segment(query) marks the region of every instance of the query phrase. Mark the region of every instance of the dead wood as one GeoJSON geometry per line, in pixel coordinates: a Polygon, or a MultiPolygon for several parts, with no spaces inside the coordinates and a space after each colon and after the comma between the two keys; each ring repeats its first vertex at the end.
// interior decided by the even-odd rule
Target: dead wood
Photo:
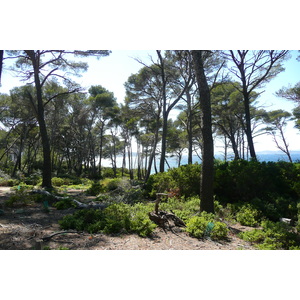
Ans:
{"type": "Polygon", "coordinates": [[[158,214],[159,205],[163,197],[163,196],[168,198],[168,194],[164,193],[156,193],[155,209],[155,213],[158,214]]]}
{"type": "Polygon", "coordinates": [[[103,209],[107,207],[108,205],[109,204],[100,203],[96,203],[92,201],[92,202],[87,203],[83,203],[77,200],[73,199],[70,199],[76,204],[76,208],[79,209],[91,209],[89,208],[96,209],[103,209]]]}
{"type": "Polygon", "coordinates": [[[43,237],[42,240],[44,242],[48,241],[54,237],[54,236],[63,234],[74,233],[72,234],[77,233],[78,235],[78,232],[73,230],[74,231],[64,231],[56,232],[48,236],[43,237]]]}
{"type": "Polygon", "coordinates": [[[149,215],[149,219],[159,226],[165,230],[166,230],[166,224],[171,231],[173,227],[184,227],[186,226],[184,222],[172,212],[163,211],[159,210],[159,205],[161,201],[163,196],[167,196],[168,198],[168,194],[161,193],[157,193],[156,195],[155,208],[154,212],[151,212],[147,215],[149,215]]]}
{"type": "Polygon", "coordinates": [[[70,200],[76,204],[76,208],[79,209],[91,209],[89,208],[96,209],[103,209],[107,207],[108,205],[109,204],[97,203],[96,203],[92,201],[88,203],[84,203],[77,200],[73,199],[68,196],[66,197],[62,197],[54,195],[47,191],[43,190],[32,190],[31,194],[32,193],[36,193],[41,194],[47,196],[51,196],[54,202],[55,201],[70,200]]]}

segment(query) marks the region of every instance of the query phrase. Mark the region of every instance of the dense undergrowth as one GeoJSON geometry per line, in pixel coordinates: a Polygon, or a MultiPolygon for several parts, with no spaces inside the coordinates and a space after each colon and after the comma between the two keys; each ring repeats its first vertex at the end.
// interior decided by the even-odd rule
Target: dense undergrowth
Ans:
{"type": "MultiPolygon", "coordinates": [[[[254,244],[259,249],[300,249],[299,233],[300,229],[300,223],[298,219],[300,208],[299,202],[300,196],[300,164],[281,162],[233,161],[224,163],[215,162],[215,214],[199,213],[200,202],[199,195],[199,179],[202,166],[198,164],[182,166],[163,173],[151,175],[146,184],[126,178],[106,178],[94,181],[70,176],[56,177],[52,180],[55,190],[51,192],[66,196],[66,188],[75,188],[85,191],[86,195],[96,196],[95,201],[105,203],[109,206],[102,210],[90,209],[82,209],[63,218],[60,222],[61,229],[72,229],[94,233],[101,232],[109,234],[130,233],[136,233],[143,237],[151,235],[156,226],[148,217],[148,213],[154,210],[154,200],[157,193],[167,193],[168,197],[160,203],[160,209],[172,212],[186,223],[186,232],[197,238],[227,239],[229,230],[226,224],[237,222],[243,225],[253,227],[253,230],[247,231],[240,234],[241,238],[254,244]],[[289,224],[280,222],[280,218],[287,218],[289,224]]],[[[40,182],[37,176],[21,181],[13,181],[9,178],[4,179],[12,185],[16,192],[5,202],[8,207],[19,207],[35,202],[46,203],[60,209],[67,209],[74,206],[73,202],[67,198],[57,202],[38,194],[31,194],[30,190],[40,182]]]]}

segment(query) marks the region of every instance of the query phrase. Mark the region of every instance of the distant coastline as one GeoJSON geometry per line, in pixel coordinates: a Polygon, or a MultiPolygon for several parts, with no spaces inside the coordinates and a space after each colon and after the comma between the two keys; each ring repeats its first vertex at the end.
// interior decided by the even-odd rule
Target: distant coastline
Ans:
{"type": "MultiPolygon", "coordinates": [[[[281,161],[289,161],[287,155],[281,151],[257,151],[256,153],[258,161],[266,161],[266,162],[270,161],[274,162],[281,161]]],[[[290,151],[290,152],[293,162],[300,161],[300,150],[296,150],[298,151],[290,151]]],[[[221,153],[216,153],[215,158],[219,159],[224,160],[224,155],[221,153]]],[[[232,160],[233,158],[233,154],[227,154],[228,160],[232,160]]]]}
{"type": "MultiPolygon", "coordinates": [[[[256,153],[259,161],[266,161],[264,162],[272,161],[270,162],[284,161],[288,162],[289,161],[287,155],[280,151],[259,151],[256,153]]],[[[177,157],[167,157],[168,165],[169,163],[170,168],[173,168],[178,166],[178,162],[176,158],[177,157]]],[[[300,162],[300,150],[298,151],[290,151],[293,162],[300,162]]],[[[117,160],[117,167],[122,167],[123,157],[118,155],[117,160]]],[[[106,167],[110,167],[112,165],[111,164],[110,160],[106,159],[102,161],[102,165],[106,167]]],[[[181,161],[181,165],[183,165],[187,164],[188,158],[187,154],[183,155],[181,161]]],[[[224,160],[224,154],[220,153],[215,153],[215,158],[220,160],[224,160]]],[[[195,162],[201,163],[201,161],[198,156],[193,155],[193,163],[197,163],[195,162]]],[[[230,153],[226,156],[228,161],[233,160],[234,156],[234,155],[230,153]]],[[[156,160],[157,166],[159,166],[159,160],[158,156],[156,160]]],[[[133,157],[133,161],[135,161],[136,156],[134,153],[133,157]]],[[[166,171],[168,168],[167,163],[166,165],[166,171]]],[[[154,167],[152,171],[151,173],[154,173],[154,167]]],[[[135,164],[134,168],[138,167],[135,164]]]]}

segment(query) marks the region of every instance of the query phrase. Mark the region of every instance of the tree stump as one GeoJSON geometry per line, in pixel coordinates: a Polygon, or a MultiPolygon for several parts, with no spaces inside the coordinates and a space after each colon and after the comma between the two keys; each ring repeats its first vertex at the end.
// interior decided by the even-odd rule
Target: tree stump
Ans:
{"type": "Polygon", "coordinates": [[[163,196],[167,196],[168,198],[168,194],[162,193],[157,193],[156,196],[155,206],[155,210],[154,211],[149,213],[149,219],[160,227],[166,230],[167,226],[172,232],[172,227],[186,227],[185,223],[172,212],[163,211],[159,210],[159,204],[162,199],[163,196]]]}

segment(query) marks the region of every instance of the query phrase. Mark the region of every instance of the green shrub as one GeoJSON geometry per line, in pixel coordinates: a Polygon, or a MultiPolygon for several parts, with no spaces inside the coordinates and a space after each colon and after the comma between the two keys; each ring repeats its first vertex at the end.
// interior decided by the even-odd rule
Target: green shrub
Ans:
{"type": "Polygon", "coordinates": [[[238,222],[242,225],[248,226],[252,226],[253,227],[258,225],[260,221],[261,216],[261,212],[249,204],[245,204],[247,205],[243,205],[239,211],[236,215],[236,218],[238,222]]]}
{"type": "Polygon", "coordinates": [[[19,180],[15,179],[10,179],[0,178],[0,186],[11,187],[12,187],[19,184],[19,180]]]}
{"type": "Polygon", "coordinates": [[[190,164],[181,166],[177,168],[173,168],[168,171],[168,172],[176,184],[176,188],[180,189],[179,190],[179,194],[180,196],[184,196],[186,198],[199,195],[200,191],[200,181],[201,165],[200,165],[196,163],[194,164],[190,164]]]}
{"type": "Polygon", "coordinates": [[[121,182],[122,179],[118,178],[114,178],[116,179],[112,179],[107,182],[106,187],[107,191],[111,191],[115,190],[120,186],[121,182]]]}
{"type": "Polygon", "coordinates": [[[255,229],[250,231],[244,232],[239,235],[242,239],[249,241],[253,243],[257,243],[257,247],[262,250],[268,250],[285,249],[283,250],[295,249],[300,246],[299,240],[299,236],[293,231],[292,227],[285,223],[279,222],[273,222],[269,220],[266,220],[261,223],[262,229],[255,229]]]}
{"type": "Polygon", "coordinates": [[[130,213],[131,214],[130,221],[130,230],[137,233],[138,234],[143,237],[149,236],[157,226],[158,225],[154,224],[149,218],[147,214],[153,210],[153,207],[151,206],[138,203],[133,206],[130,213]]]}
{"type": "Polygon", "coordinates": [[[300,232],[300,201],[297,205],[298,214],[297,215],[296,229],[298,232],[299,234],[300,232]]]}
{"type": "Polygon", "coordinates": [[[123,202],[129,204],[133,204],[138,203],[143,201],[144,197],[144,191],[140,188],[142,187],[134,187],[136,188],[131,188],[125,191],[124,193],[123,202]]]}
{"type": "Polygon", "coordinates": [[[75,209],[76,205],[72,200],[68,199],[64,199],[62,200],[61,200],[53,204],[54,207],[58,210],[62,210],[67,209],[73,207],[74,207],[75,209]]]}
{"type": "Polygon", "coordinates": [[[300,169],[298,165],[286,162],[270,162],[248,161],[238,160],[217,165],[215,172],[215,185],[214,190],[216,195],[216,199],[222,204],[227,203],[250,203],[254,207],[261,212],[263,216],[273,221],[278,221],[280,217],[285,217],[293,219],[297,219],[297,203],[299,199],[298,183],[300,175],[300,169]]]}
{"type": "MultiPolygon", "coordinates": [[[[103,220],[104,216],[103,215],[103,211],[94,209],[84,209],[77,211],[72,215],[68,215],[66,216],[61,220],[59,222],[60,227],[65,230],[70,229],[74,229],[80,231],[89,231],[87,232],[94,233],[94,232],[90,232],[91,225],[103,220]]],[[[102,225],[101,230],[103,227],[102,225]]]]}
{"type": "Polygon", "coordinates": [[[297,182],[297,177],[300,171],[296,168],[295,164],[283,162],[266,162],[252,161],[236,160],[238,161],[227,162],[216,166],[215,177],[215,192],[219,200],[232,203],[241,201],[248,202],[257,197],[264,201],[267,200],[272,201],[276,195],[295,199],[296,193],[293,188],[294,183],[297,182]]]}
{"type": "Polygon", "coordinates": [[[117,233],[121,231],[121,229],[125,229],[127,232],[130,228],[130,207],[127,205],[123,203],[119,203],[117,204],[113,204],[108,207],[104,210],[105,222],[104,232],[107,233],[117,233]]]}
{"type": "Polygon", "coordinates": [[[155,199],[156,197],[156,193],[167,193],[172,190],[176,188],[176,184],[174,180],[169,172],[162,172],[164,173],[159,173],[151,175],[148,180],[145,186],[145,189],[146,193],[150,198],[155,199]]]}
{"type": "Polygon", "coordinates": [[[57,174],[57,178],[58,177],[64,180],[64,185],[78,185],[91,180],[87,179],[83,178],[83,179],[80,178],[71,174],[68,174],[65,173],[61,174],[57,174]]]}
{"type": "Polygon", "coordinates": [[[229,229],[228,229],[226,224],[222,222],[215,222],[210,235],[211,235],[211,238],[215,240],[224,239],[228,236],[229,229]]]}
{"type": "Polygon", "coordinates": [[[201,165],[197,164],[191,164],[182,166],[178,168],[174,168],[170,169],[166,172],[162,173],[154,174],[150,176],[146,184],[145,189],[148,196],[155,199],[156,193],[174,193],[174,197],[175,196],[187,198],[194,196],[199,195],[200,187],[200,177],[201,165]]]}
{"type": "Polygon", "coordinates": [[[265,233],[260,229],[254,229],[250,231],[241,232],[239,235],[239,237],[246,241],[253,243],[260,243],[264,241],[265,237],[265,233]]]}
{"type": "Polygon", "coordinates": [[[187,221],[187,225],[186,230],[189,234],[197,238],[204,238],[205,236],[209,236],[213,239],[223,239],[227,237],[229,231],[226,225],[227,224],[221,223],[223,222],[214,221],[214,214],[203,213],[199,216],[195,216],[191,218],[187,221]]]}
{"type": "Polygon", "coordinates": [[[15,192],[16,193],[11,194],[7,200],[5,200],[5,205],[8,207],[20,207],[29,205],[35,202],[41,202],[44,196],[39,194],[30,194],[28,190],[24,189],[20,189],[15,192]]]}
{"type": "Polygon", "coordinates": [[[29,185],[22,182],[19,185],[15,186],[12,187],[12,190],[17,191],[27,191],[27,192],[33,189],[34,187],[33,185],[29,185]]]}
{"type": "Polygon", "coordinates": [[[186,224],[187,225],[186,230],[189,234],[197,238],[202,238],[204,237],[204,233],[207,227],[208,221],[203,217],[195,216],[191,218],[190,218],[186,224]]]}
{"type": "Polygon", "coordinates": [[[39,173],[34,173],[29,176],[30,177],[25,177],[24,182],[29,185],[33,185],[34,186],[39,184],[42,180],[42,175],[39,173]]]}
{"type": "Polygon", "coordinates": [[[104,191],[104,189],[103,185],[99,182],[93,182],[90,188],[88,189],[87,189],[86,193],[87,195],[96,196],[100,194],[100,193],[104,191]]]}
{"type": "Polygon", "coordinates": [[[107,167],[103,167],[102,170],[102,178],[113,178],[114,176],[114,172],[112,168],[107,167]]]}
{"type": "Polygon", "coordinates": [[[71,183],[69,179],[68,178],[64,178],[54,177],[53,176],[52,181],[53,186],[60,187],[64,185],[69,185],[71,183]]]}
{"type": "Polygon", "coordinates": [[[172,198],[168,198],[166,202],[162,202],[160,205],[160,210],[172,211],[174,214],[185,222],[190,218],[199,212],[200,204],[200,199],[197,197],[193,197],[187,200],[183,198],[182,198],[170,197],[172,198]]]}
{"type": "Polygon", "coordinates": [[[10,207],[20,207],[28,205],[30,203],[30,199],[28,197],[28,192],[24,191],[25,190],[21,190],[11,195],[10,196],[6,201],[5,199],[5,206],[10,207]]]}
{"type": "Polygon", "coordinates": [[[59,223],[62,229],[75,229],[79,231],[86,231],[90,233],[105,232],[103,233],[114,234],[122,232],[134,232],[142,236],[149,236],[157,226],[149,220],[148,214],[153,208],[153,206],[138,204],[132,206],[122,203],[116,203],[118,204],[113,204],[103,210],[104,211],[91,209],[87,210],[81,210],[76,212],[72,215],[65,216],[59,223]]]}

